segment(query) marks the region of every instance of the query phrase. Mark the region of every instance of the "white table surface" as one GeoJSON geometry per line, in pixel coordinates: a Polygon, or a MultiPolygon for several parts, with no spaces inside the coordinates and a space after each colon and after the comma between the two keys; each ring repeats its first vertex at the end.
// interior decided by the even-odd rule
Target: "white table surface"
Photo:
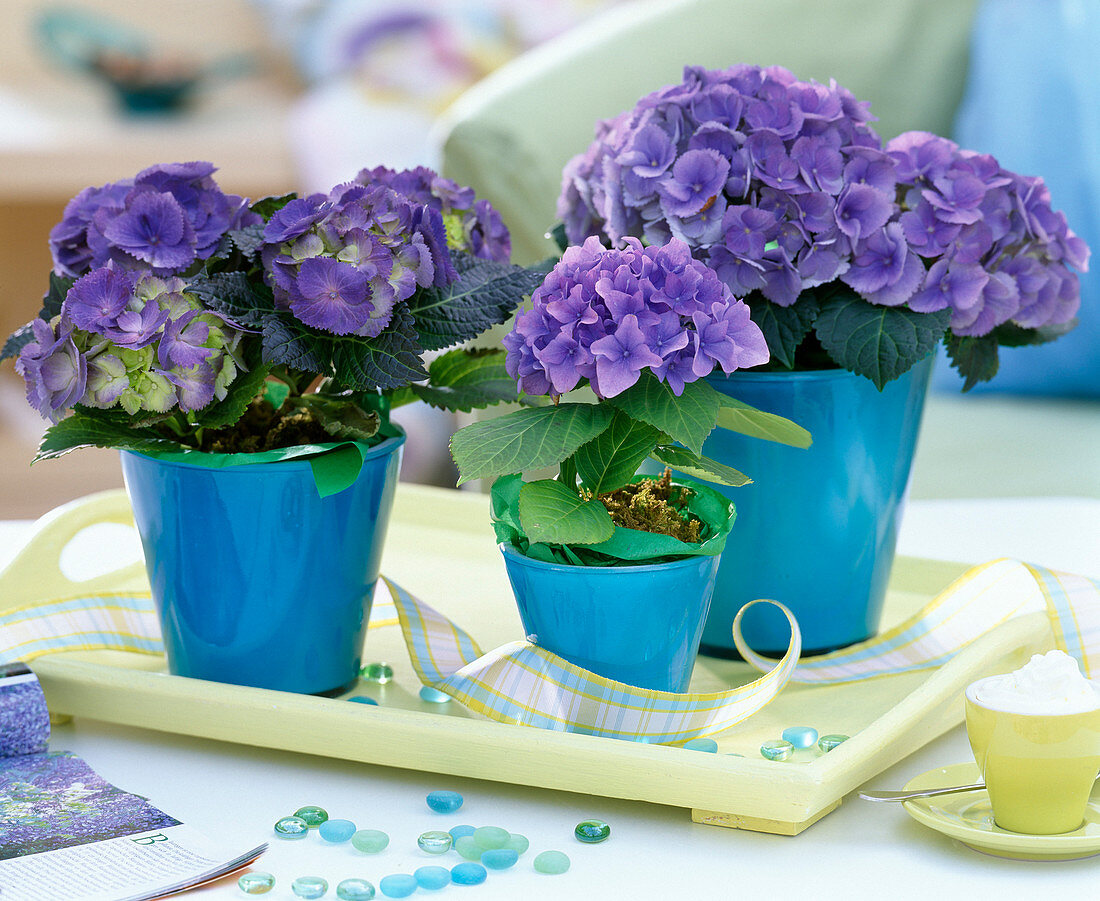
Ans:
{"type": "MultiPolygon", "coordinates": [[[[440,898],[469,894],[470,899],[555,899],[654,898],[707,899],[788,897],[1037,899],[1097,898],[1100,858],[1063,862],[1019,862],[984,856],[911,820],[899,805],[873,804],[848,796],[840,808],[795,838],[692,824],[687,810],[407,771],[120,727],[79,718],[54,730],[51,747],[79,753],[103,776],[126,790],[149,796],[160,808],[241,850],[270,839],[271,848],[256,866],[277,876],[276,888],[264,898],[293,899],[289,884],[298,875],[320,875],[329,880],[331,898],[339,880],[356,874],[377,883],[382,876],[436,863],[457,864],[455,854],[436,860],[415,848],[419,832],[463,823],[502,826],[528,836],[532,848],[511,871],[492,873],[484,885],[468,888],[451,886],[437,893],[440,898]],[[362,856],[346,845],[328,845],[314,835],[300,842],[278,841],[270,831],[275,820],[305,804],[316,804],[365,828],[380,828],[391,834],[391,846],[380,855],[362,856]],[[564,850],[573,862],[568,874],[545,877],[532,871],[533,854],[549,848],[564,850]],[[613,836],[604,844],[585,846],[572,839],[573,825],[592,816],[608,821],[613,836]],[[456,815],[441,816],[428,811],[423,796],[440,787],[462,792],[466,803],[456,815]]],[[[899,554],[979,562],[999,556],[1016,556],[1054,568],[1100,577],[1100,500],[1072,498],[912,501],[901,532],[899,554]]],[[[928,769],[971,759],[964,732],[960,726],[870,781],[868,788],[896,788],[928,769]]],[[[7,562],[30,532],[30,523],[0,523],[0,567],[7,562]]],[[[244,899],[233,878],[189,895],[201,899],[244,899]]]]}

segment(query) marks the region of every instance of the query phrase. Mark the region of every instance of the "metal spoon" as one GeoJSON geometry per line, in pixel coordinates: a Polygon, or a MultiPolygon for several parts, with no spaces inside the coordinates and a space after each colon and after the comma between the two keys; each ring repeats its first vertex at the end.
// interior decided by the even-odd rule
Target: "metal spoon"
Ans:
{"type": "MultiPolygon", "coordinates": [[[[941,795],[986,789],[984,781],[973,784],[941,788],[905,791],[860,792],[859,796],[863,799],[876,802],[882,802],[903,801],[916,798],[937,796],[941,795]]],[[[1096,779],[1100,782],[1100,774],[1096,779]]]]}

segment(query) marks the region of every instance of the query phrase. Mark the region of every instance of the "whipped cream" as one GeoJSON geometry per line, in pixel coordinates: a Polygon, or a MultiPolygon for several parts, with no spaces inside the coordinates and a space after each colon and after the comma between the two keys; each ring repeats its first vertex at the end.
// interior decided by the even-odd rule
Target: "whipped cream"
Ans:
{"type": "Polygon", "coordinates": [[[1020,669],[1008,674],[993,676],[972,683],[966,693],[971,700],[987,708],[1021,714],[1066,714],[1084,712],[1100,708],[1100,688],[1082,675],[1074,658],[1060,650],[1053,650],[1043,655],[1035,655],[1020,669]]]}

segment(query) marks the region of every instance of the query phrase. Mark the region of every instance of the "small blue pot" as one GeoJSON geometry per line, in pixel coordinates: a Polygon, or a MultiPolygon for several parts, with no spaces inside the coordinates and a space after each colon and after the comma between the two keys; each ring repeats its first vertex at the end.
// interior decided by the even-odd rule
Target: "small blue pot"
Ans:
{"type": "Polygon", "coordinates": [[[567,566],[528,558],[504,543],[501,548],[527,639],[576,665],[616,681],[660,691],[683,692],[688,688],[719,565],[718,556],[696,556],[663,564],[613,567],[567,566]]]}
{"type": "MultiPolygon", "coordinates": [[[[736,656],[731,634],[732,620],[743,604],[758,598],[771,598],[786,604],[797,617],[806,654],[820,653],[867,639],[877,632],[891,566],[932,362],[931,356],[879,390],[867,379],[844,370],[779,373],[736,372],[729,376],[708,376],[711,387],[760,409],[789,418],[811,431],[814,444],[805,451],[716,429],[704,444],[703,454],[747,473],[754,483],[738,489],[712,486],[737,502],[737,526],[728,539],[701,647],[704,654],[736,656]]],[[[788,646],[789,628],[783,615],[773,608],[758,604],[742,618],[742,632],[752,649],[780,656],[788,646]]]]}
{"type": "Polygon", "coordinates": [[[321,694],[336,691],[356,679],[400,463],[404,435],[384,441],[369,451],[357,480],[349,488],[325,498],[319,497],[309,462],[301,460],[212,468],[160,460],[134,452],[122,452],[122,468],[146,558],[146,566],[161,624],[170,672],[182,676],[293,692],[321,694]]]}

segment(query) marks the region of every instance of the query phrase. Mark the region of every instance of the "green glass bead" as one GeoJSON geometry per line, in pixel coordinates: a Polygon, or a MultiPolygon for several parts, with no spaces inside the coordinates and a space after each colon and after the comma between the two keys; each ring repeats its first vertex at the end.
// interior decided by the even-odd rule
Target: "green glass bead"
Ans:
{"type": "Polygon", "coordinates": [[[778,761],[785,761],[791,758],[793,751],[793,746],[789,741],[781,740],[771,740],[763,743],[760,747],[760,752],[763,757],[769,760],[778,761]]]}
{"type": "Polygon", "coordinates": [[[308,827],[318,827],[329,819],[329,814],[324,808],[313,805],[308,805],[298,809],[294,815],[306,821],[308,827]]]}
{"type": "Polygon", "coordinates": [[[472,836],[475,843],[483,850],[502,848],[506,845],[510,838],[510,833],[506,830],[500,827],[490,826],[476,828],[472,836]]]}
{"type": "Polygon", "coordinates": [[[289,839],[301,839],[305,837],[309,830],[309,826],[306,820],[296,815],[284,817],[277,821],[274,827],[274,831],[280,838],[289,839]]]}
{"type": "Polygon", "coordinates": [[[291,886],[292,891],[295,896],[304,899],[317,899],[323,897],[328,889],[328,883],[325,879],[315,876],[303,876],[294,880],[291,886]]]}
{"type": "Polygon", "coordinates": [[[352,845],[356,850],[366,853],[379,853],[388,846],[390,839],[387,833],[379,830],[366,829],[355,832],[350,839],[352,845]]]}
{"type": "Polygon", "coordinates": [[[394,674],[394,670],[388,663],[380,662],[375,662],[363,666],[360,670],[360,674],[364,679],[381,684],[386,684],[393,680],[394,674]]]}
{"type": "Polygon", "coordinates": [[[238,886],[245,894],[254,895],[264,894],[271,890],[275,884],[275,877],[270,873],[259,871],[253,871],[243,874],[238,880],[238,886]]]}
{"type": "Polygon", "coordinates": [[[520,856],[528,850],[530,844],[528,839],[522,835],[513,833],[504,847],[507,849],[513,850],[520,856]]]}
{"type": "Polygon", "coordinates": [[[336,887],[336,897],[342,901],[372,901],[376,893],[375,886],[367,880],[358,878],[351,878],[341,881],[336,887]]]}
{"type": "Polygon", "coordinates": [[[419,848],[427,853],[435,855],[444,854],[452,848],[453,839],[449,832],[439,831],[432,830],[422,833],[418,838],[417,843],[419,848]]]}
{"type": "Polygon", "coordinates": [[[828,734],[820,738],[817,743],[818,749],[823,752],[827,752],[831,751],[841,744],[849,739],[849,736],[842,734],[828,734]]]}
{"type": "Polygon", "coordinates": [[[580,841],[584,843],[599,843],[605,841],[610,837],[611,831],[610,826],[605,822],[595,819],[583,821],[576,826],[574,832],[575,837],[580,841]]]}
{"type": "Polygon", "coordinates": [[[553,875],[562,874],[570,868],[570,858],[562,852],[554,850],[542,851],[534,858],[533,865],[535,871],[544,874],[553,875]]]}
{"type": "Polygon", "coordinates": [[[482,853],[484,849],[477,844],[472,835],[458,837],[453,844],[454,850],[463,858],[470,861],[479,861],[482,853]]]}

